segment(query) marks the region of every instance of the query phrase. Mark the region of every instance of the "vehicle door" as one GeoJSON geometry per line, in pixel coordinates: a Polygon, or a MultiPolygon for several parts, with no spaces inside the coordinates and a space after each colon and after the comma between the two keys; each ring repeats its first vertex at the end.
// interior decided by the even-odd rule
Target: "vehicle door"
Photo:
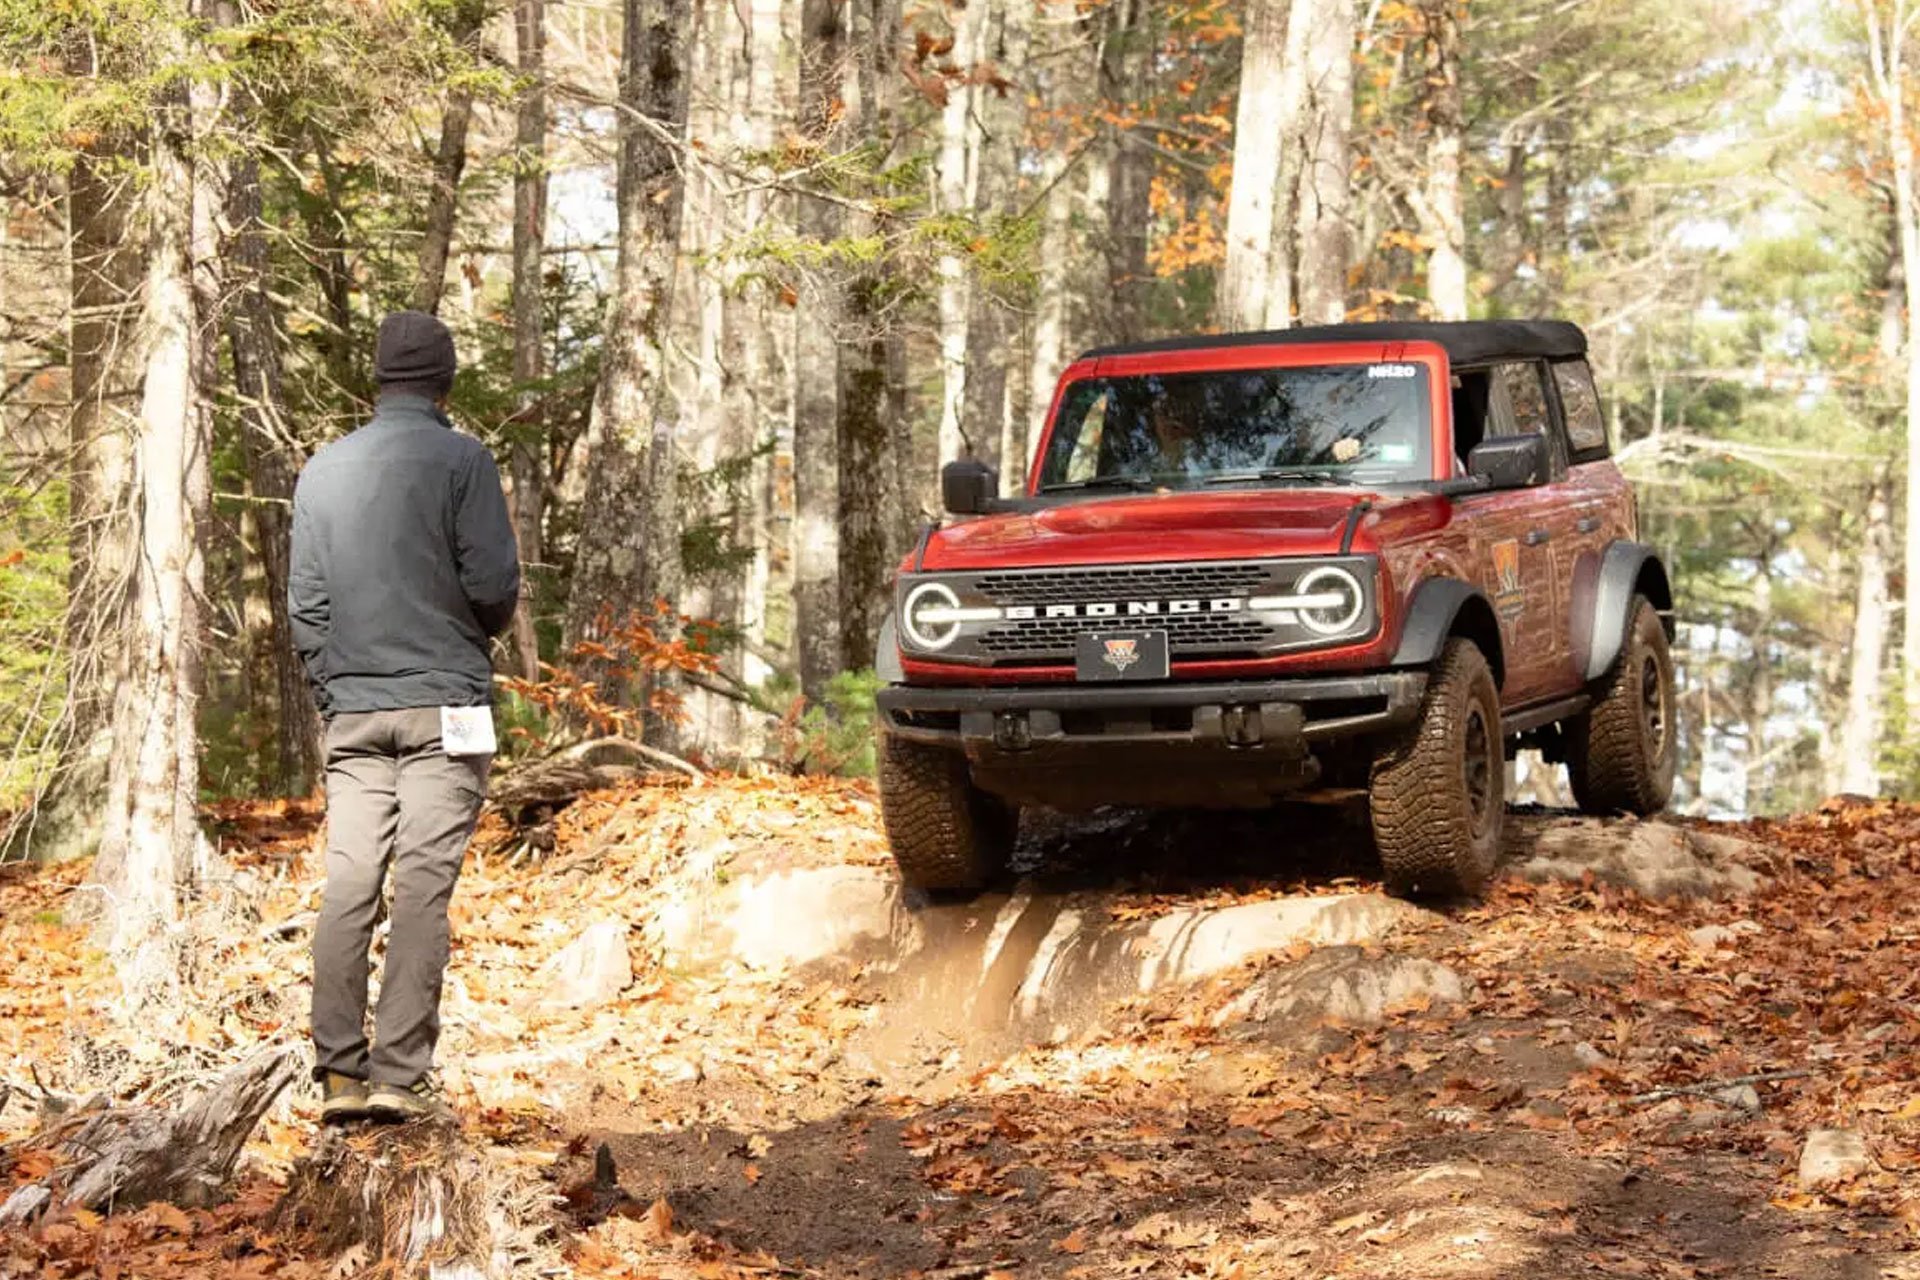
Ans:
{"type": "Polygon", "coordinates": [[[1499,618],[1507,667],[1501,701],[1508,707],[1531,702],[1558,691],[1570,660],[1564,619],[1566,608],[1555,570],[1555,541],[1572,537],[1573,519],[1557,509],[1567,469],[1566,455],[1554,431],[1541,362],[1522,360],[1497,363],[1463,376],[1486,379],[1485,439],[1531,433],[1549,439],[1550,479],[1546,485],[1474,496],[1465,502],[1475,527],[1482,588],[1499,618]]]}
{"type": "Polygon", "coordinates": [[[1572,521],[1571,537],[1554,542],[1556,575],[1568,597],[1564,632],[1569,638],[1569,662],[1563,678],[1572,686],[1585,681],[1585,643],[1602,559],[1610,542],[1635,536],[1632,489],[1610,457],[1608,434],[1592,373],[1585,359],[1557,361],[1549,365],[1549,386],[1555,401],[1556,428],[1564,435],[1570,466],[1564,489],[1564,506],[1572,521]]]}

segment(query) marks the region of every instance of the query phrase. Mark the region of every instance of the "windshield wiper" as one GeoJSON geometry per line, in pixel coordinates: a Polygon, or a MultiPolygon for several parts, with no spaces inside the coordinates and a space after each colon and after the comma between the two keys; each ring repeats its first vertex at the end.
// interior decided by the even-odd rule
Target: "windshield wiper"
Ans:
{"type": "Polygon", "coordinates": [[[1323,470],[1312,470],[1296,468],[1267,468],[1263,469],[1216,474],[1205,477],[1204,484],[1217,485],[1266,481],[1297,481],[1331,485],[1346,485],[1351,483],[1349,479],[1330,474],[1323,470]]]}
{"type": "Polygon", "coordinates": [[[1039,491],[1045,493],[1108,487],[1123,488],[1139,491],[1152,491],[1159,487],[1152,479],[1134,476],[1110,475],[1092,477],[1084,480],[1058,482],[1040,485],[1039,491]]]}

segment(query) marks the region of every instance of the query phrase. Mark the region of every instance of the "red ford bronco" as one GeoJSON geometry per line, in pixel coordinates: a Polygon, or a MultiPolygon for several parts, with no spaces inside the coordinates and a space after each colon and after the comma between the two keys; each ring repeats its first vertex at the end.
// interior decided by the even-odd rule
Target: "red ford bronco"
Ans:
{"type": "Polygon", "coordinates": [[[998,499],[996,475],[978,462],[952,462],[942,472],[944,505],[960,520],[928,530],[898,571],[895,608],[880,634],[880,783],[885,829],[904,881],[930,889],[978,889],[1005,870],[1021,806],[1261,806],[1285,794],[1365,791],[1386,880],[1401,895],[1476,895],[1497,861],[1505,809],[1505,759],[1523,745],[1569,765],[1575,796],[1589,813],[1654,813],[1668,802],[1675,764],[1670,581],[1653,549],[1637,541],[1635,499],[1610,452],[1583,332],[1564,321],[1359,324],[1175,340],[1092,351],[1065,370],[1022,497],[998,499]]]}

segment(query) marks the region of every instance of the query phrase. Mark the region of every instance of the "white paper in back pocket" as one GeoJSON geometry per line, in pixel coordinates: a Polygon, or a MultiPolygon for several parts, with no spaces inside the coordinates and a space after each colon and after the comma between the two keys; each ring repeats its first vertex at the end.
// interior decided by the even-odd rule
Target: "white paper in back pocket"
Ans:
{"type": "Polygon", "coordinates": [[[490,755],[496,752],[496,740],[491,708],[487,706],[453,707],[440,708],[443,751],[449,757],[490,755]]]}

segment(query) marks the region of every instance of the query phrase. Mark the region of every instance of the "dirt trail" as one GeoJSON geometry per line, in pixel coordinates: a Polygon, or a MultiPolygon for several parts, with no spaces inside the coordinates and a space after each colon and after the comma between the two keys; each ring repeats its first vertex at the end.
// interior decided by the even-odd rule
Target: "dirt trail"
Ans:
{"type": "MultiPolygon", "coordinates": [[[[1911,846],[1805,869],[1763,831],[1729,834],[1530,816],[1517,822],[1507,877],[1484,906],[1442,913],[1380,899],[1349,818],[1310,812],[1275,816],[1121,815],[1047,826],[1029,836],[1030,874],[1012,893],[963,906],[879,903],[875,921],[897,949],[810,954],[798,915],[787,941],[810,980],[843,983],[864,1014],[825,1074],[793,1094],[792,1081],[703,1078],[695,1106],[601,1106],[591,1117],[641,1201],[664,1196],[682,1227],[818,1275],[1583,1276],[1920,1276],[1902,1176],[1920,1152],[1920,1125],[1895,1119],[1920,1026],[1883,993],[1845,993],[1841,971],[1807,955],[1793,904],[1852,895],[1873,879],[1916,877],[1911,846]],[[1890,1103],[1872,1114],[1885,1167],[1835,1200],[1797,1193],[1790,1177],[1806,1127],[1861,1116],[1862,1097],[1890,1103]],[[1633,1099],[1650,1088],[1796,1069],[1809,1073],[1716,1098],[1633,1099]],[[1349,913],[1345,928],[1315,927],[1329,911],[1349,913]]],[[[780,883],[803,913],[805,878],[786,870],[780,883]]],[[[1887,903],[1912,935],[1912,900],[1887,903]]]]}
{"type": "MultiPolygon", "coordinates": [[[[969,904],[930,904],[901,895],[888,866],[870,791],[843,783],[718,779],[632,786],[586,799],[559,815],[557,848],[540,863],[513,863],[485,832],[457,895],[442,1056],[447,1087],[484,1159],[531,1204],[559,1202],[562,1225],[529,1220],[500,1273],[636,1277],[1374,1277],[1751,1276],[1920,1278],[1920,808],[1842,804],[1786,822],[1713,829],[1517,814],[1505,872],[1484,904],[1434,911],[1385,899],[1357,815],[1313,809],[1246,815],[1111,813],[1028,828],[1019,882],[969,904]],[[1795,1174],[1809,1132],[1855,1130],[1871,1160],[1846,1181],[1803,1190],[1795,1174]],[[595,1182],[593,1153],[605,1142],[619,1185],[595,1182]],[[590,939],[609,963],[561,962],[590,939]],[[592,981],[561,999],[555,973],[592,981]]],[[[77,870],[0,874],[0,969],[29,979],[0,985],[0,1075],[49,1067],[55,1087],[137,1093],[175,1061],[219,1063],[304,1026],[306,933],[318,895],[314,813],[235,813],[225,826],[239,927],[201,980],[205,1007],[182,1025],[122,1035],[86,1013],[108,994],[72,919],[77,870]]],[[[335,1260],[266,1227],[279,1182],[311,1146],[316,1100],[301,1091],[270,1115],[248,1153],[239,1201],[217,1212],[117,1214],[97,1231],[67,1220],[0,1243],[0,1275],[79,1274],[111,1250],[139,1275],[176,1256],[247,1258],[248,1274],[347,1277],[335,1260]]],[[[29,1118],[19,1099],[0,1110],[1,1141],[29,1118]]]]}

